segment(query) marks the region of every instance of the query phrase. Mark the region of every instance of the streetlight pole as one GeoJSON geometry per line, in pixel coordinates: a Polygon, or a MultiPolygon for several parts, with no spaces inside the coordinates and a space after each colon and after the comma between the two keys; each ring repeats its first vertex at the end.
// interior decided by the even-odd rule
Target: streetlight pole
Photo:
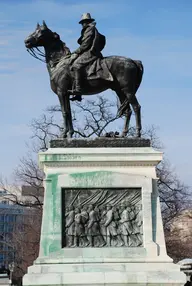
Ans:
{"type": "Polygon", "coordinates": [[[14,269],[15,265],[13,261],[12,263],[11,263],[8,265],[10,272],[9,285],[12,285],[12,276],[14,269]]]}

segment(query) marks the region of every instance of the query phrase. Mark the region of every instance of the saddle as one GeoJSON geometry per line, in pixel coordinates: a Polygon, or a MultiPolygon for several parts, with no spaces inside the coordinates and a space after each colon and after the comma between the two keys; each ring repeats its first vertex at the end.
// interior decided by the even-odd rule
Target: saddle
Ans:
{"type": "MultiPolygon", "coordinates": [[[[109,81],[113,81],[114,80],[112,75],[111,72],[110,72],[106,61],[105,58],[97,58],[93,63],[86,66],[85,66],[84,70],[87,80],[102,79],[109,81]]],[[[66,56],[68,57],[64,57],[58,64],[56,69],[52,72],[51,79],[54,80],[58,80],[58,79],[61,75],[62,77],[63,71],[69,64],[70,60],[70,56],[66,56]]],[[[70,73],[73,79],[73,70],[70,69],[70,73]]]]}
{"type": "Polygon", "coordinates": [[[105,58],[97,58],[92,64],[87,67],[86,66],[87,79],[90,80],[99,79],[103,79],[109,81],[113,81],[113,77],[110,71],[109,70],[108,66],[106,62],[105,58]]]}
{"type": "MultiPolygon", "coordinates": [[[[84,66],[86,67],[81,68],[81,70],[83,73],[85,78],[88,80],[103,79],[109,81],[113,81],[113,77],[109,70],[108,66],[106,62],[105,58],[97,58],[97,59],[93,61],[93,62],[86,65],[84,66]]],[[[74,74],[73,69],[73,65],[71,69],[70,70],[72,79],[74,74]]]]}

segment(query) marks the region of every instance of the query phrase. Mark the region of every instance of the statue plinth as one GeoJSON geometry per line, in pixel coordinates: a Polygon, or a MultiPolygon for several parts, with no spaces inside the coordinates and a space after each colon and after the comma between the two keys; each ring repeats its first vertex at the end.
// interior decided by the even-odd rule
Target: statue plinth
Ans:
{"type": "Polygon", "coordinates": [[[50,148],[98,148],[103,147],[107,148],[118,147],[150,147],[150,141],[149,139],[139,138],[133,138],[135,137],[129,138],[114,138],[98,137],[94,139],[87,139],[89,138],[83,139],[78,138],[66,139],[59,139],[51,140],[50,143],[50,148]]]}
{"type": "Polygon", "coordinates": [[[156,166],[162,159],[162,153],[150,147],[150,142],[139,138],[137,146],[125,146],[136,139],[102,138],[93,140],[54,140],[50,143],[51,147],[45,152],[38,153],[40,166],[45,172],[45,178],[44,182],[45,192],[43,215],[39,256],[32,266],[28,268],[28,274],[24,275],[23,285],[34,286],[41,285],[102,286],[152,285],[170,285],[180,286],[185,283],[185,275],[181,273],[178,265],[173,264],[172,259],[167,256],[157,187],[156,166]],[[94,147],[95,142],[101,143],[98,148],[94,147]]]}

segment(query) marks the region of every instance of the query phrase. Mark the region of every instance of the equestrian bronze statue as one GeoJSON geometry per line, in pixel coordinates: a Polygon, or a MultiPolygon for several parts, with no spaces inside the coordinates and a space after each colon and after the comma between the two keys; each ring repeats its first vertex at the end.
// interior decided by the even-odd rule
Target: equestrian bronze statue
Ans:
{"type": "Polygon", "coordinates": [[[81,101],[81,95],[93,95],[104,91],[110,89],[115,91],[121,104],[118,110],[118,116],[125,116],[125,121],[122,136],[126,136],[128,132],[129,124],[132,111],[130,105],[131,105],[135,113],[136,123],[136,137],[141,137],[141,119],[140,106],[136,97],[136,93],[142,80],[143,72],[143,67],[142,62],[119,56],[115,56],[103,57],[102,52],[106,42],[105,37],[97,30],[95,21],[91,17],[89,13],[85,13],[82,17],[80,24],[82,24],[82,29],[81,36],[78,41],[80,47],[72,54],[69,49],[57,33],[50,30],[44,21],[42,25],[37,24],[35,31],[26,38],[25,45],[29,53],[38,59],[45,58],[41,60],[46,62],[50,78],[50,82],[53,92],[58,95],[61,107],[64,123],[62,138],[66,138],[67,136],[72,137],[74,133],[71,110],[70,100],[76,100],[81,101]],[[44,47],[45,53],[43,53],[38,47],[44,47]]]}

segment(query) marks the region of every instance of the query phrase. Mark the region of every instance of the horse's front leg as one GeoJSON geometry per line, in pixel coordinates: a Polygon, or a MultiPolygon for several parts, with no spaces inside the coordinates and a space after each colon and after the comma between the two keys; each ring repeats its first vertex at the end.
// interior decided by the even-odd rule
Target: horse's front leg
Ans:
{"type": "Polygon", "coordinates": [[[69,138],[72,138],[74,133],[74,131],[72,119],[72,115],[70,101],[70,95],[69,97],[68,93],[67,93],[63,95],[65,100],[67,112],[67,118],[68,128],[69,134],[69,138]]]}
{"type": "Polygon", "coordinates": [[[63,96],[62,92],[58,91],[57,93],[59,98],[61,109],[63,120],[63,130],[61,136],[62,138],[66,138],[67,136],[68,130],[69,132],[68,122],[67,109],[65,97],[63,96]]]}

